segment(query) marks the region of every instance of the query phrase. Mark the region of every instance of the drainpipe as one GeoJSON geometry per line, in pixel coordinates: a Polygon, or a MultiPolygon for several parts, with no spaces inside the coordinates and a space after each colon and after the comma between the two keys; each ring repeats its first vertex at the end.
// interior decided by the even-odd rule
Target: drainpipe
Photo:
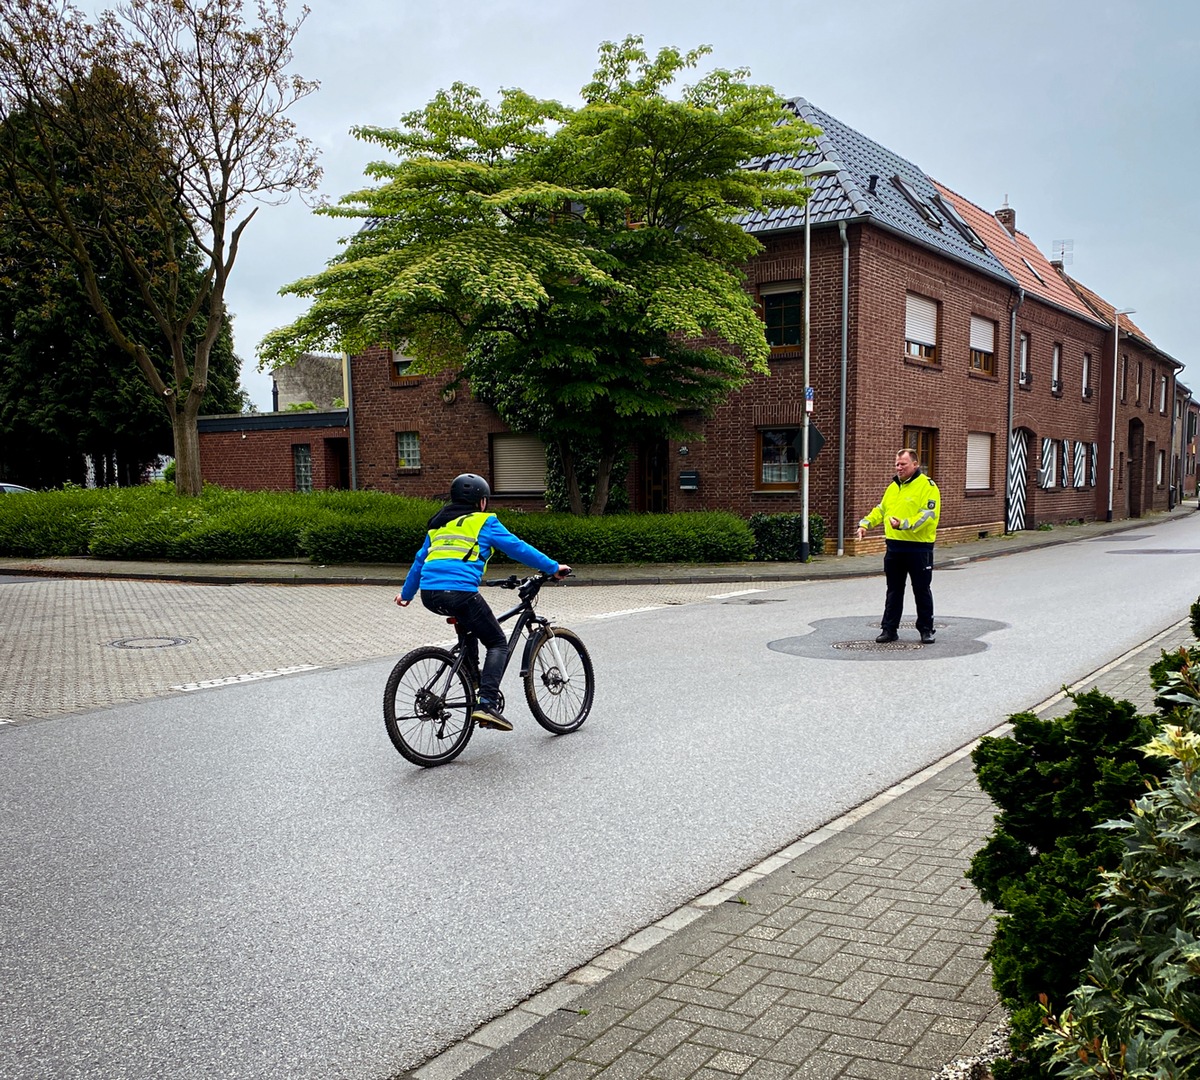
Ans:
{"type": "Polygon", "coordinates": [[[1014,394],[1017,334],[1016,329],[1017,310],[1022,306],[1025,296],[1024,290],[1018,287],[1016,294],[1016,301],[1010,313],[1010,349],[1007,394],[1006,463],[1005,497],[1004,504],[1004,534],[1010,533],[1010,517],[1015,479],[1013,475],[1012,449],[1014,410],[1014,394]]]}
{"type": "Polygon", "coordinates": [[[343,353],[344,390],[347,409],[347,419],[349,438],[350,470],[350,490],[357,490],[357,466],[355,436],[355,416],[352,381],[352,367],[351,358],[348,353],[343,353]]]}
{"type": "Polygon", "coordinates": [[[837,556],[844,556],[846,461],[847,421],[848,323],[849,260],[849,244],[845,221],[839,221],[838,225],[842,248],[842,283],[840,381],[838,505],[837,556]]]}
{"type": "Polygon", "coordinates": [[[1173,510],[1176,503],[1175,494],[1176,460],[1175,450],[1176,416],[1179,407],[1176,397],[1176,371],[1172,369],[1171,378],[1170,399],[1171,418],[1169,442],[1170,447],[1169,458],[1168,483],[1168,511],[1173,510]]]}

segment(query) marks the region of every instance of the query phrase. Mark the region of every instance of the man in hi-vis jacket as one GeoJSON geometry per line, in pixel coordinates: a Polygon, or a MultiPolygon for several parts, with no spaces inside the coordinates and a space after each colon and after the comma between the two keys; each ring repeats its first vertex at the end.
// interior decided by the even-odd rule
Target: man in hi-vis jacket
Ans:
{"type": "Polygon", "coordinates": [[[881,523],[885,526],[886,548],[884,567],[887,588],[884,612],[877,643],[896,641],[903,608],[906,579],[911,578],[917,613],[916,626],[923,644],[933,644],[935,635],[932,590],[933,553],[940,510],[940,496],[936,484],[921,471],[919,457],[915,450],[904,448],[896,452],[895,465],[896,475],[885,491],[881,501],[859,523],[857,537],[861,541],[869,529],[881,523]]]}

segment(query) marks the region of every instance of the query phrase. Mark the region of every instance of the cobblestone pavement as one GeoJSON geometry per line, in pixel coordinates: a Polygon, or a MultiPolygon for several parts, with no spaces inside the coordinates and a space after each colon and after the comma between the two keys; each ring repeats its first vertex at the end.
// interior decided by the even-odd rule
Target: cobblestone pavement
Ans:
{"type": "MultiPolygon", "coordinates": [[[[990,828],[995,807],[976,785],[966,747],[651,926],[413,1072],[415,1080],[506,1080],[647,1077],[662,1080],[797,1077],[926,1080],[949,1061],[976,1053],[1003,1019],[983,956],[990,939],[990,912],[962,875],[990,828]]],[[[1185,620],[1070,688],[1077,692],[1094,687],[1152,712],[1148,667],[1161,653],[1195,641],[1185,620]]],[[[1063,692],[1030,707],[1044,716],[1062,714],[1071,703],[1063,692]]]]}
{"type": "MultiPolygon", "coordinates": [[[[452,638],[444,621],[415,604],[401,611],[393,602],[396,590],[392,585],[334,586],[202,585],[156,580],[0,577],[0,723],[20,723],[186,691],[191,689],[399,654],[419,644],[452,638]]],[[[538,608],[566,625],[634,610],[689,603],[771,587],[767,582],[748,586],[732,584],[655,584],[545,590],[538,608]]],[[[487,595],[500,612],[513,594],[495,590],[487,595]]]]}

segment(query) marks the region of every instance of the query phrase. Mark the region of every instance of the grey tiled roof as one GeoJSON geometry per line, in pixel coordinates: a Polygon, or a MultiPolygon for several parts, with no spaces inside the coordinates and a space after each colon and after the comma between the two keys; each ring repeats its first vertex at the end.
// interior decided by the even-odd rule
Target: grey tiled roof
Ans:
{"type": "MultiPolygon", "coordinates": [[[[989,250],[975,248],[934,201],[939,193],[928,176],[914,164],[849,127],[800,97],[790,101],[799,116],[821,130],[815,151],[792,158],[769,159],[759,164],[765,168],[808,168],[827,160],[841,167],[837,175],[815,178],[810,206],[810,225],[814,227],[845,221],[861,221],[879,226],[1016,287],[1017,282],[989,250]],[[900,176],[940,220],[940,225],[929,222],[893,183],[893,176],[900,176]],[[871,177],[876,177],[873,192],[871,177]]],[[[803,227],[804,213],[800,206],[745,216],[740,223],[755,235],[803,227]]]]}

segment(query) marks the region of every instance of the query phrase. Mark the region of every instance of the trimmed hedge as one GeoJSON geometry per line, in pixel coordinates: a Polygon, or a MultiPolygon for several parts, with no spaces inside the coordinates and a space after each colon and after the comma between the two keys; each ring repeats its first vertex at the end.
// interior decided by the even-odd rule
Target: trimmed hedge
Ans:
{"type": "MultiPolygon", "coordinates": [[[[440,503],[374,492],[335,492],[306,494],[232,491],[207,486],[200,498],[178,498],[169,484],[159,483],[135,488],[91,490],[70,487],[59,491],[4,497],[0,502],[0,556],[35,557],[72,556],[204,562],[305,557],[320,563],[408,563],[422,542],[429,517],[439,508],[440,503]]],[[[582,519],[561,513],[528,513],[501,510],[498,517],[521,538],[560,561],[574,564],[745,561],[755,557],[755,536],[744,519],[725,512],[608,515],[582,519]]]]}

